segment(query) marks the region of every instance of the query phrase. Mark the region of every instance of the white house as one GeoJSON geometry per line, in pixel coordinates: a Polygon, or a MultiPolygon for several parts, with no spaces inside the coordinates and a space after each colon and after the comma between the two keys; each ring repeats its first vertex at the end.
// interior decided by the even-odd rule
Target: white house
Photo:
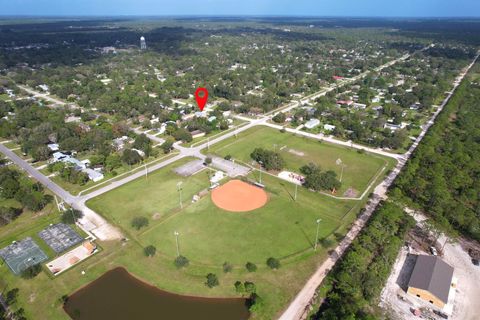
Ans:
{"type": "Polygon", "coordinates": [[[325,131],[333,131],[336,127],[336,126],[328,124],[325,124],[323,128],[324,128],[325,131]]]}
{"type": "Polygon", "coordinates": [[[55,143],[51,143],[46,146],[52,151],[55,152],[59,150],[59,145],[55,143]]]}
{"type": "Polygon", "coordinates": [[[81,170],[86,173],[88,175],[89,179],[95,182],[97,182],[103,179],[104,179],[104,177],[103,173],[89,168],[88,168],[84,170],[81,170]]]}
{"type": "Polygon", "coordinates": [[[305,127],[308,129],[312,129],[316,127],[320,124],[320,120],[316,119],[313,119],[309,120],[309,121],[305,123],[305,127]]]}

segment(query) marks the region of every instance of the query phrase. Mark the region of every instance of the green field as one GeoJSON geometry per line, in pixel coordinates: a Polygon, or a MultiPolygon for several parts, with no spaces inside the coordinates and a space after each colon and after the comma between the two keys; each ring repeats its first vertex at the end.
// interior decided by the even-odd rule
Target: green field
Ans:
{"type": "MultiPolygon", "coordinates": [[[[114,267],[123,266],[136,276],[162,289],[181,294],[222,297],[238,297],[233,285],[236,280],[256,282],[258,293],[265,301],[265,306],[253,315],[252,319],[274,319],[300,289],[308,278],[326,257],[328,251],[349,228],[357,213],[367,200],[340,200],[299,187],[297,201],[293,200],[294,186],[273,176],[264,174],[263,178],[270,201],[262,208],[246,213],[226,212],[214,206],[208,193],[197,202],[192,203],[192,196],[209,187],[207,170],[185,179],[171,170],[193,159],[183,159],[171,165],[151,173],[89,201],[88,206],[122,229],[128,241],[98,242],[103,250],[54,279],[45,272],[30,281],[16,277],[4,266],[0,266],[0,275],[6,285],[20,288],[19,306],[25,307],[27,317],[57,320],[68,319],[58,299],[63,295],[70,294],[114,267]],[[176,269],[173,263],[176,252],[174,230],[179,232],[180,253],[190,259],[190,266],[181,270],[176,269]],[[318,245],[317,251],[313,251],[318,217],[322,219],[319,230],[319,239],[327,238],[332,241],[329,246],[318,245]],[[204,285],[205,275],[211,271],[219,277],[220,285],[210,290],[204,285]],[[131,227],[131,219],[138,216],[149,218],[149,226],[138,231],[131,227]],[[275,271],[270,270],[264,262],[270,257],[280,258],[282,267],[275,271]],[[152,258],[146,258],[143,254],[143,248],[151,244],[156,246],[157,254],[152,258]],[[247,261],[257,263],[258,272],[248,273],[244,266],[247,261]],[[233,272],[227,273],[222,272],[222,265],[225,261],[234,265],[233,272]],[[179,193],[176,187],[181,180],[182,184],[183,210],[179,205],[179,193]]],[[[362,179],[351,179],[361,188],[362,181],[365,186],[384,163],[383,159],[363,155],[353,151],[285,135],[272,131],[260,130],[259,134],[275,133],[295,144],[295,148],[306,153],[304,161],[313,161],[327,169],[329,161],[339,156],[346,162],[358,159],[359,163],[367,163],[368,158],[376,164],[369,167],[369,175],[362,179]],[[336,152],[333,157],[328,152],[336,152]]],[[[45,218],[24,230],[20,225],[28,226],[28,220],[19,220],[19,225],[12,224],[0,230],[8,235],[5,240],[9,241],[14,237],[30,234],[51,220],[45,218]]],[[[301,163],[286,154],[287,166],[298,167],[301,163]]],[[[257,172],[253,172],[249,178],[256,179],[257,172]]],[[[241,148],[235,148],[241,156],[241,148]]]]}
{"type": "Polygon", "coordinates": [[[232,137],[212,146],[208,152],[218,155],[222,157],[229,155],[236,159],[248,164],[253,163],[250,154],[256,147],[260,147],[271,150],[275,150],[281,154],[286,163],[286,170],[299,173],[299,168],[307,163],[312,162],[320,166],[322,170],[332,170],[336,172],[339,179],[341,174],[341,166],[336,164],[337,159],[341,159],[342,163],[345,165],[343,173],[342,186],[336,195],[341,196],[350,187],[357,190],[360,195],[371,181],[374,176],[385,166],[392,166],[393,160],[388,158],[366,153],[360,153],[355,150],[299,136],[289,133],[281,133],[277,130],[267,127],[257,126],[239,134],[237,138],[232,137]]]}

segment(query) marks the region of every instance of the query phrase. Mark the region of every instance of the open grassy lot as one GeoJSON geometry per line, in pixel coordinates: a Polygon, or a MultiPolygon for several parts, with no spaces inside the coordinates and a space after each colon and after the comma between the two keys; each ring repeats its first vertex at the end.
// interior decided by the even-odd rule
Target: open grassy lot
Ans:
{"type": "Polygon", "coordinates": [[[193,176],[186,178],[176,174],[173,169],[195,159],[189,158],[178,161],[171,165],[156,171],[148,175],[148,178],[141,178],[133,181],[123,186],[91,200],[87,203],[90,208],[104,216],[114,223],[119,225],[128,233],[133,235],[138,233],[131,226],[131,220],[135,217],[147,217],[150,221],[150,225],[154,225],[160,221],[160,219],[180,209],[180,195],[177,189],[177,183],[181,182],[182,194],[182,201],[184,206],[190,205],[193,195],[204,189],[207,189],[209,185],[208,177],[206,172],[200,172],[193,176]]]}
{"type": "Polygon", "coordinates": [[[341,159],[343,164],[345,165],[343,175],[342,186],[336,195],[342,195],[344,191],[351,187],[356,190],[361,194],[368,185],[373,177],[385,166],[392,166],[395,160],[367,153],[360,153],[355,150],[324,142],[322,142],[288,133],[281,133],[277,130],[267,127],[257,126],[239,134],[237,138],[232,137],[212,146],[208,152],[222,156],[230,155],[235,159],[251,164],[250,153],[257,147],[271,150],[275,150],[281,154],[286,163],[286,170],[298,172],[300,167],[310,162],[315,163],[320,166],[322,170],[332,170],[336,172],[339,178],[341,173],[341,166],[336,164],[337,159],[341,159]]]}

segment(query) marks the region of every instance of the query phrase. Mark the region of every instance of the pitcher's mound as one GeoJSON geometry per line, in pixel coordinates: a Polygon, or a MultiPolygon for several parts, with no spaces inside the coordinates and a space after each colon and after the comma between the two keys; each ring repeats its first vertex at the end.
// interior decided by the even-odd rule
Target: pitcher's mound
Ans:
{"type": "Polygon", "coordinates": [[[267,193],[262,189],[239,180],[232,180],[213,190],[211,194],[211,198],[215,205],[224,210],[235,212],[245,212],[260,208],[265,205],[268,199],[267,193]]]}

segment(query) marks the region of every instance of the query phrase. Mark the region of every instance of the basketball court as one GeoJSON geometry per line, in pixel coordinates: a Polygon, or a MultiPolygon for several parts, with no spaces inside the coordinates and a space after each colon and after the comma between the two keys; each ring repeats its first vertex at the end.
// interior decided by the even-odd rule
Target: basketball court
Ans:
{"type": "Polygon", "coordinates": [[[25,270],[31,266],[38,264],[48,259],[48,257],[32,239],[29,237],[21,241],[15,242],[8,246],[0,250],[0,255],[15,275],[19,275],[25,270]]]}
{"type": "Polygon", "coordinates": [[[211,193],[211,199],[216,206],[224,210],[234,212],[248,212],[262,207],[268,202],[268,194],[261,188],[239,180],[232,180],[215,189],[211,193]]]}

